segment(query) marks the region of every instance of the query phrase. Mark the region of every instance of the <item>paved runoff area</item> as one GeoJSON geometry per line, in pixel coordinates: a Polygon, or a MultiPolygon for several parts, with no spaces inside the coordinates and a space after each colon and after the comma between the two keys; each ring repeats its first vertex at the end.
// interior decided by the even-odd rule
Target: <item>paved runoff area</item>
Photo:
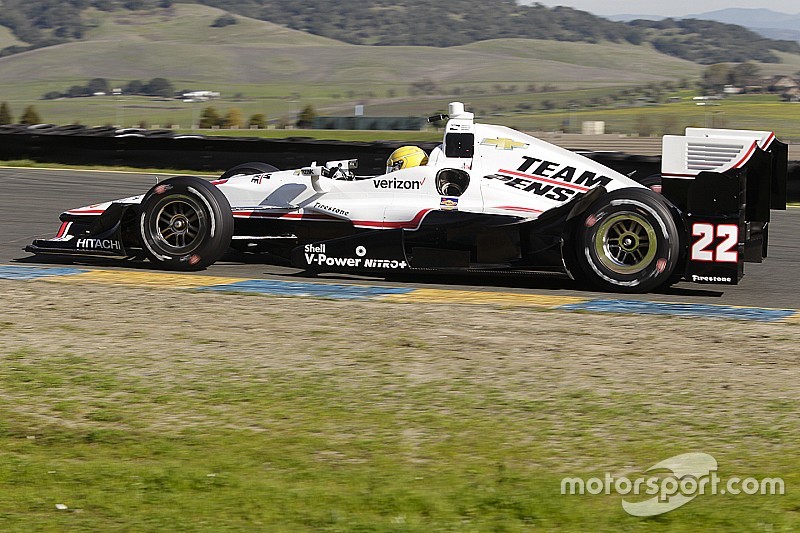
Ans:
{"type": "Polygon", "coordinates": [[[800,322],[800,310],[634,300],[621,298],[596,298],[489,291],[380,286],[349,283],[304,282],[179,274],[153,272],[34,266],[0,265],[0,279],[24,281],[41,280],[50,282],[75,284],[92,283],[173,289],[262,294],[267,295],[334,299],[339,300],[380,300],[398,302],[451,303],[516,307],[533,307],[576,312],[665,315],[774,322],[779,321],[800,322]]]}

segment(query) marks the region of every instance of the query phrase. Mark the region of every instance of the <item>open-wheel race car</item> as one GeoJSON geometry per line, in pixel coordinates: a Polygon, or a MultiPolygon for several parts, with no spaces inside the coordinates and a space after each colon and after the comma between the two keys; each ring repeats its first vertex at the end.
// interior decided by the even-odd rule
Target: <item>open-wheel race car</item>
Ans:
{"type": "Polygon", "coordinates": [[[356,175],[357,161],[345,159],[284,171],[264,163],[249,163],[233,168],[214,181],[184,175],[163,180],[146,194],[66,211],[56,238],[36,240],[25,249],[34,253],[97,255],[146,258],[161,269],[199,270],[219,260],[229,248],[283,258],[300,269],[381,275],[417,271],[518,272],[561,271],[604,290],[647,292],[683,279],[700,283],[738,284],[747,261],[760,262],[767,255],[770,209],[786,209],[787,148],[771,132],[688,128],[685,135],[664,137],[660,194],[599,162],[503,126],[476,123],[460,102],[450,104],[442,143],[416,166],[400,163],[378,176],[356,175]]]}

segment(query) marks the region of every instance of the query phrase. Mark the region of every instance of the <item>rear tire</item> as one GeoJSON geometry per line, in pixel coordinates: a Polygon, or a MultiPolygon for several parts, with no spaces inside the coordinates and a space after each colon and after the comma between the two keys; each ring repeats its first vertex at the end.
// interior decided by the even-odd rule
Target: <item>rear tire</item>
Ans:
{"type": "Polygon", "coordinates": [[[652,291],[673,281],[673,276],[680,259],[680,233],[665,199],[649,189],[627,188],[612,192],[597,200],[582,214],[574,235],[575,259],[581,271],[593,285],[603,290],[632,293],[652,291]]]}
{"type": "Polygon", "coordinates": [[[637,181],[642,185],[650,189],[659,194],[663,193],[662,192],[662,176],[659,174],[654,174],[637,181]]]}
{"type": "Polygon", "coordinates": [[[219,260],[228,249],[234,231],[234,222],[229,202],[222,192],[215,186],[200,178],[184,176],[167,179],[151,189],[142,200],[142,208],[139,220],[139,229],[144,252],[153,263],[165,269],[185,271],[201,270],[219,260]]]}

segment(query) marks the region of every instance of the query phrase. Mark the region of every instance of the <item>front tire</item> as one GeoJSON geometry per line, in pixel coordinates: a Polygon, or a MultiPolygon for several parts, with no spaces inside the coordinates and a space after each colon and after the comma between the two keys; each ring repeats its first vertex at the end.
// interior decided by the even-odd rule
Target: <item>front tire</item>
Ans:
{"type": "Polygon", "coordinates": [[[201,270],[219,260],[229,247],[234,229],[234,223],[230,205],[226,197],[218,188],[204,180],[196,177],[183,176],[168,179],[153,187],[142,200],[142,208],[139,220],[140,235],[144,252],[153,263],[165,269],[184,271],[201,270]]]}
{"type": "Polygon", "coordinates": [[[580,217],[574,240],[576,260],[582,272],[593,285],[603,290],[629,293],[648,292],[670,283],[680,258],[680,234],[669,207],[663,197],[648,189],[626,188],[609,193],[592,204],[580,217]]]}

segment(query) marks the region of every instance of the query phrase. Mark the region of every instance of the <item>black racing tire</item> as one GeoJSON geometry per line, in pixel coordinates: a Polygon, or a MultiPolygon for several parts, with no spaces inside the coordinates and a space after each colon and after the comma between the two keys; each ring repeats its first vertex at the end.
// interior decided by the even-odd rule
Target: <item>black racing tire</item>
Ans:
{"type": "Polygon", "coordinates": [[[188,271],[201,270],[219,260],[229,248],[234,229],[234,222],[230,205],[226,197],[218,188],[206,181],[196,177],[182,176],[165,180],[151,189],[142,200],[139,227],[141,241],[144,252],[152,263],[169,270],[188,271]]]}
{"type": "Polygon", "coordinates": [[[648,292],[670,284],[675,281],[673,275],[680,261],[681,234],[667,202],[663,197],[649,189],[639,188],[626,188],[611,192],[594,202],[580,217],[574,233],[574,257],[581,272],[593,286],[606,291],[633,293],[648,292]]]}
{"type": "Polygon", "coordinates": [[[221,175],[219,179],[228,179],[233,176],[276,172],[280,170],[278,168],[266,163],[258,162],[251,162],[238,165],[228,170],[221,175]]]}

